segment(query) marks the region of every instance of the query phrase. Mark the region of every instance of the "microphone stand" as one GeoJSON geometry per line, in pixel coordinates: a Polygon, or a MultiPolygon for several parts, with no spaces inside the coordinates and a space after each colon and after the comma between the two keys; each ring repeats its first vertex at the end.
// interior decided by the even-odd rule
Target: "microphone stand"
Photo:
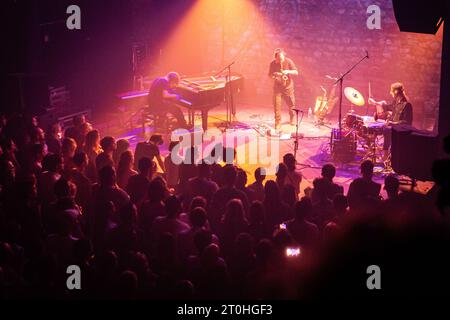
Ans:
{"type": "Polygon", "coordinates": [[[352,70],[364,60],[369,58],[369,56],[367,52],[366,51],[366,55],[362,58],[355,64],[346,72],[345,73],[340,75],[340,77],[336,80],[334,84],[337,84],[339,81],[340,89],[339,108],[339,138],[341,137],[342,125],[342,107],[343,87],[343,81],[345,76],[349,74],[352,70]]]}
{"type": "Polygon", "coordinates": [[[298,142],[299,136],[298,132],[299,128],[299,117],[298,113],[301,112],[302,112],[303,115],[303,111],[300,110],[296,108],[292,108],[292,109],[296,114],[296,130],[294,144],[294,159],[297,159],[296,156],[298,148],[298,142]]]}
{"type": "Polygon", "coordinates": [[[231,66],[236,62],[234,61],[233,61],[218,72],[214,77],[216,77],[223,73],[226,69],[228,71],[227,72],[225,76],[226,79],[225,84],[225,89],[226,115],[226,128],[228,128],[232,127],[232,119],[234,115],[235,117],[235,107],[234,103],[232,87],[231,74],[231,66]]]}

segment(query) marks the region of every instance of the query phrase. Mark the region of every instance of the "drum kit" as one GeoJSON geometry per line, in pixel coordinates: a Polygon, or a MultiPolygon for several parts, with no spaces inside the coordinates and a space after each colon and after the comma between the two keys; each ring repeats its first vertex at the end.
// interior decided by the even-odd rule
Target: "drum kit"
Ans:
{"type": "Polygon", "coordinates": [[[363,107],[366,103],[362,94],[354,88],[347,86],[344,90],[344,94],[346,98],[351,104],[351,110],[349,110],[344,119],[344,124],[341,131],[338,129],[332,129],[331,138],[331,153],[336,161],[345,162],[353,161],[356,155],[358,143],[362,148],[362,154],[363,160],[370,160],[375,164],[378,158],[382,158],[382,147],[380,142],[380,138],[383,134],[383,130],[386,125],[385,121],[380,119],[376,120],[371,116],[362,116],[356,113],[353,108],[363,107]]]}

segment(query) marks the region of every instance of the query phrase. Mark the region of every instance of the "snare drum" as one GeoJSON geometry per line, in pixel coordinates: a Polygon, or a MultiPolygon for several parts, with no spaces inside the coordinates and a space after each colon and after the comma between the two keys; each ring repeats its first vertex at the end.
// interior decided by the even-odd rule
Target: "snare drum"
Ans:
{"type": "Polygon", "coordinates": [[[383,133],[383,129],[385,126],[386,125],[385,122],[368,122],[370,123],[366,123],[362,129],[362,134],[365,135],[382,135],[383,133]]]}
{"type": "Polygon", "coordinates": [[[347,113],[345,120],[345,124],[348,129],[360,130],[363,127],[364,123],[363,118],[360,116],[356,114],[352,113],[347,113]]]}

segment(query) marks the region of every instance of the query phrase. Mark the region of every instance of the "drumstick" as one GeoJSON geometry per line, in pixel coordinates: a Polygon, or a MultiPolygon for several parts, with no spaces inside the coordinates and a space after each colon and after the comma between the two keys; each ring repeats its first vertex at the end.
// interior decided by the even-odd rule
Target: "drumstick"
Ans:
{"type": "MultiPolygon", "coordinates": [[[[369,80],[368,85],[369,94],[368,92],[369,99],[373,98],[372,97],[371,92],[371,84],[369,80]]],[[[369,103],[368,102],[366,109],[366,115],[367,117],[369,107],[369,103]]]]}

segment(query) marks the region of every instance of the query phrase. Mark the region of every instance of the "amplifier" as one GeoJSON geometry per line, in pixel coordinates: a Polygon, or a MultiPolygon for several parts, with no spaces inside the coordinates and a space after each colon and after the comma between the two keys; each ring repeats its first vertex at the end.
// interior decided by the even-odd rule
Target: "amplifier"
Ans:
{"type": "Polygon", "coordinates": [[[432,180],[431,171],[433,161],[437,158],[439,145],[438,142],[438,136],[428,131],[422,131],[408,125],[394,125],[392,128],[392,134],[391,157],[392,167],[397,174],[402,174],[420,180],[432,180]]]}

